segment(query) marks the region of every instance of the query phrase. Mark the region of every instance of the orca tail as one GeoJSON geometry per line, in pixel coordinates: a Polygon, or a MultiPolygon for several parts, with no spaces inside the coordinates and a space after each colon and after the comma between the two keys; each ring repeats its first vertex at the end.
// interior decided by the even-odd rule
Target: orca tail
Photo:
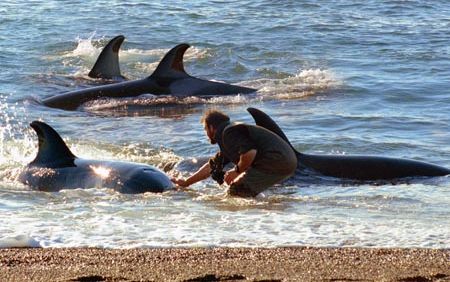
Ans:
{"type": "Polygon", "coordinates": [[[120,70],[119,61],[119,50],[125,38],[124,36],[120,35],[114,38],[104,47],[92,69],[89,73],[88,76],[92,78],[109,79],[126,79],[121,74],[120,70]]]}
{"type": "Polygon", "coordinates": [[[173,77],[188,76],[184,69],[183,58],[186,51],[190,46],[190,45],[184,43],[178,45],[174,47],[168,52],[166,54],[161,61],[153,73],[150,77],[173,77]]]}
{"type": "Polygon", "coordinates": [[[74,161],[76,157],[70,150],[65,143],[58,133],[50,126],[43,122],[37,121],[33,121],[30,125],[34,130],[38,137],[38,152],[36,157],[30,164],[38,166],[53,167],[63,167],[74,166],[74,161]]]}
{"type": "Polygon", "coordinates": [[[301,154],[292,146],[292,145],[287,137],[282,130],[272,118],[262,111],[258,109],[250,107],[251,108],[247,108],[247,110],[252,116],[256,124],[257,125],[267,129],[272,132],[276,134],[289,144],[296,154],[297,155],[301,154]]]}

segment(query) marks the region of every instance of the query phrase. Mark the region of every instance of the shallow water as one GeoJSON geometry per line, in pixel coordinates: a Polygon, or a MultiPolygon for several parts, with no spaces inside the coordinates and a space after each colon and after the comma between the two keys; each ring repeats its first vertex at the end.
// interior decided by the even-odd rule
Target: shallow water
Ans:
{"type": "MultiPolygon", "coordinates": [[[[297,177],[251,200],[225,197],[225,189],[210,180],[195,185],[186,191],[170,191],[162,194],[122,195],[107,189],[67,190],[56,193],[34,191],[14,180],[18,171],[35,157],[37,139],[27,124],[39,118],[54,126],[77,156],[85,158],[132,161],[151,164],[162,168],[173,162],[212,155],[218,150],[206,140],[199,119],[206,109],[215,108],[225,111],[235,120],[253,123],[245,109],[250,106],[262,109],[276,119],[298,151],[328,154],[364,154],[411,158],[450,167],[450,94],[449,3],[435,0],[432,5],[422,1],[307,1],[244,1],[147,2],[138,0],[124,4],[119,1],[25,2],[6,1],[0,9],[0,170],[0,247],[17,246],[69,247],[88,246],[120,248],[182,246],[280,246],[293,245],[450,248],[450,181],[448,177],[409,180],[404,183],[355,183],[320,177],[297,177]],[[91,103],[74,112],[48,108],[39,104],[40,99],[98,83],[89,79],[87,74],[105,43],[119,33],[126,36],[120,55],[122,73],[133,80],[150,75],[165,52],[182,41],[192,45],[185,57],[185,69],[194,76],[258,88],[258,93],[248,96],[220,97],[208,100],[193,97],[182,99],[145,97],[91,103]]],[[[187,175],[197,167],[187,165],[168,173],[187,175]]]]}

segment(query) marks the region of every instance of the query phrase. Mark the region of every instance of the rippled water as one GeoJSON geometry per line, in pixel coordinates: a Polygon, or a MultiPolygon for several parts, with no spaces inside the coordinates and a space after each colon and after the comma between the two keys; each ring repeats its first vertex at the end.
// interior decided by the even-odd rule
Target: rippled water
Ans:
{"type": "MultiPolygon", "coordinates": [[[[148,2],[137,0],[125,4],[120,1],[63,2],[31,1],[24,2],[4,1],[0,10],[0,246],[42,246],[49,247],[90,246],[119,248],[173,246],[274,246],[297,245],[324,246],[377,246],[450,248],[450,181],[448,177],[409,180],[405,183],[355,183],[320,177],[297,177],[251,200],[225,197],[225,189],[210,180],[195,185],[186,191],[170,191],[162,194],[124,195],[106,189],[67,190],[56,193],[34,191],[16,181],[15,176],[36,154],[37,139],[27,124],[39,118],[55,127],[76,155],[84,158],[122,160],[147,163],[163,168],[168,164],[195,157],[208,157],[218,149],[207,142],[199,122],[202,113],[209,108],[222,109],[235,120],[253,123],[245,108],[252,106],[266,111],[279,123],[299,151],[328,154],[364,154],[411,158],[450,167],[450,48],[450,4],[446,1],[320,1],[190,1],[148,2]],[[258,88],[258,93],[248,96],[220,97],[208,100],[191,97],[179,100],[168,97],[155,99],[148,96],[132,99],[95,102],[73,112],[48,108],[39,104],[39,99],[99,83],[88,79],[87,74],[105,43],[119,33],[127,36],[119,56],[123,75],[135,80],[150,75],[165,52],[182,41],[192,45],[186,55],[186,70],[194,76],[258,88]]],[[[197,167],[180,165],[169,174],[189,175],[197,167]]]]}

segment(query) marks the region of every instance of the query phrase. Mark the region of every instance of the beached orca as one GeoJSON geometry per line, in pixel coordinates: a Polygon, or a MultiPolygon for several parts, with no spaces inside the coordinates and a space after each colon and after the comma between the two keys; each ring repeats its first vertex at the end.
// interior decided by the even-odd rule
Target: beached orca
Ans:
{"type": "Polygon", "coordinates": [[[58,191],[62,189],[87,188],[93,188],[97,187],[110,188],[122,193],[127,193],[162,192],[173,187],[172,182],[163,172],[152,166],[143,164],[124,162],[93,160],[86,160],[78,158],[72,153],[57,132],[51,127],[45,123],[38,121],[34,121],[29,125],[36,131],[38,138],[38,152],[36,158],[23,170],[19,176],[19,181],[25,184],[42,191],[58,191]]]}
{"type": "Polygon", "coordinates": [[[120,35],[110,40],[107,45],[103,48],[94,65],[88,75],[89,77],[98,79],[117,80],[122,81],[127,79],[121,74],[119,62],[119,50],[125,38],[124,36],[120,35]]]}
{"type": "Polygon", "coordinates": [[[160,62],[153,74],[146,78],[139,80],[122,82],[108,85],[104,85],[70,92],[50,97],[41,101],[46,106],[68,110],[75,110],[84,103],[94,100],[104,98],[118,98],[135,97],[144,94],[181,96],[199,96],[203,97],[210,96],[245,94],[254,93],[256,89],[223,83],[205,80],[193,77],[186,73],[184,69],[183,60],[184,53],[190,46],[187,44],[181,44],[176,46],[168,52],[160,62]]]}
{"type": "Polygon", "coordinates": [[[408,177],[421,177],[444,176],[450,174],[450,169],[432,164],[413,160],[383,157],[378,156],[342,155],[314,155],[302,153],[295,150],[284,133],[276,123],[266,113],[254,108],[247,109],[255,120],[256,124],[274,132],[291,145],[297,156],[298,160],[298,168],[302,170],[309,169],[317,172],[323,175],[333,177],[366,181],[375,180],[390,180],[408,177]]]}

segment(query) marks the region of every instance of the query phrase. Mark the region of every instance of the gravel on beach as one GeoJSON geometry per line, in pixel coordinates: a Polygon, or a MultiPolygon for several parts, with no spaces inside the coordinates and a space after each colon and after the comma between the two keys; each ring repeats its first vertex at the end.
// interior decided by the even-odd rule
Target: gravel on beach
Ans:
{"type": "Polygon", "coordinates": [[[422,249],[335,248],[297,247],[287,247],[283,248],[172,248],[126,249],[66,248],[44,248],[0,249],[0,281],[405,281],[450,281],[450,250],[422,249]]]}

